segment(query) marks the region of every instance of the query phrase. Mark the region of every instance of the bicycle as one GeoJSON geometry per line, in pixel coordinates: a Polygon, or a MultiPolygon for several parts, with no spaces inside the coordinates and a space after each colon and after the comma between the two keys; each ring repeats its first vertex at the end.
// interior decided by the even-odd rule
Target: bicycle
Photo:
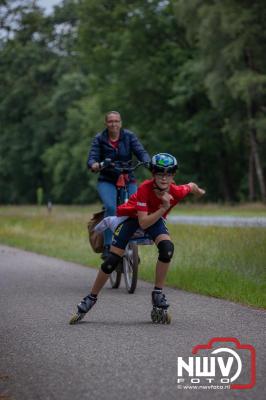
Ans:
{"type": "MultiPolygon", "coordinates": [[[[112,288],[115,289],[119,288],[121,281],[122,274],[124,274],[125,285],[128,293],[133,294],[137,286],[138,272],[138,266],[140,262],[138,251],[138,244],[145,245],[153,243],[150,238],[139,229],[130,240],[125,250],[125,252],[121,262],[115,270],[110,275],[110,283],[112,288]]],[[[129,198],[128,189],[128,182],[127,175],[141,166],[146,166],[147,163],[139,162],[132,167],[131,162],[112,161],[111,159],[106,159],[100,163],[100,169],[109,168],[111,167],[120,173],[119,177],[116,184],[117,192],[117,206],[126,202],[129,198]]]]}

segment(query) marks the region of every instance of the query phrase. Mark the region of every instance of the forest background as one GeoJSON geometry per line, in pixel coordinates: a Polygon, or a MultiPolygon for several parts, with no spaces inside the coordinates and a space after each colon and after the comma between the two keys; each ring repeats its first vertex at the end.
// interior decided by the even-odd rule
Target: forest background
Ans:
{"type": "Polygon", "coordinates": [[[178,182],[195,181],[208,190],[206,201],[227,202],[266,201],[265,175],[266,171],[266,50],[266,1],[230,0],[219,1],[213,0],[64,0],[47,16],[34,0],[0,0],[0,204],[36,203],[36,193],[43,191],[46,201],[67,204],[84,204],[94,202],[97,198],[95,187],[97,176],[88,172],[86,165],[87,157],[93,136],[104,128],[103,120],[105,112],[113,109],[121,111],[124,126],[136,133],[150,154],[157,152],[169,152],[175,155],[181,164],[178,182]]]}

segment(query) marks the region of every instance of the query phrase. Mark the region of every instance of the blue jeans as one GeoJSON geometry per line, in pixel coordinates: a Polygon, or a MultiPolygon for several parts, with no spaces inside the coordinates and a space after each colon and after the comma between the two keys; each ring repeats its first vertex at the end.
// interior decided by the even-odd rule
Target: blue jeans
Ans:
{"type": "MultiPolygon", "coordinates": [[[[104,181],[100,181],[97,185],[97,190],[101,199],[102,202],[105,208],[105,216],[111,216],[116,215],[117,199],[117,190],[115,184],[108,182],[104,181]]],[[[112,241],[112,231],[108,228],[104,233],[104,245],[111,245],[112,241]]],[[[129,183],[128,186],[128,192],[129,196],[133,194],[137,191],[137,187],[136,183],[129,183]]]]}

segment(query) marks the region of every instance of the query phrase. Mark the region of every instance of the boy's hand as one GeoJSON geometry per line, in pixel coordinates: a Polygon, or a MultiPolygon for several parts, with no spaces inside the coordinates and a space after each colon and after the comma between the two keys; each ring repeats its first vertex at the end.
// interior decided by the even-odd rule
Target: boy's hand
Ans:
{"type": "Polygon", "coordinates": [[[191,182],[187,185],[189,185],[191,189],[191,193],[199,197],[204,195],[206,193],[204,189],[199,188],[198,185],[192,182],[191,182]]]}
{"type": "Polygon", "coordinates": [[[161,197],[162,203],[162,207],[167,210],[171,206],[170,202],[173,198],[173,196],[167,192],[165,192],[161,197]]]}

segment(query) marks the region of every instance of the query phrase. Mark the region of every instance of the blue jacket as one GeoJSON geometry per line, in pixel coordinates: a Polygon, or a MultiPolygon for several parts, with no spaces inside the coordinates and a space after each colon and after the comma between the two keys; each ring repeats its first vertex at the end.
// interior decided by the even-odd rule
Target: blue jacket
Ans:
{"type": "MultiPolygon", "coordinates": [[[[121,129],[120,134],[118,148],[116,149],[111,146],[108,141],[108,133],[106,128],[105,130],[95,136],[93,140],[91,148],[89,152],[87,164],[90,169],[92,164],[96,162],[100,162],[107,158],[109,158],[114,161],[128,161],[132,160],[132,156],[133,154],[137,157],[139,161],[146,162],[150,162],[150,157],[134,133],[126,129],[121,129]]],[[[109,181],[115,184],[119,176],[119,173],[113,170],[104,169],[100,173],[99,177],[99,181],[109,181]]],[[[130,176],[130,181],[134,180],[133,172],[130,176]]]]}

